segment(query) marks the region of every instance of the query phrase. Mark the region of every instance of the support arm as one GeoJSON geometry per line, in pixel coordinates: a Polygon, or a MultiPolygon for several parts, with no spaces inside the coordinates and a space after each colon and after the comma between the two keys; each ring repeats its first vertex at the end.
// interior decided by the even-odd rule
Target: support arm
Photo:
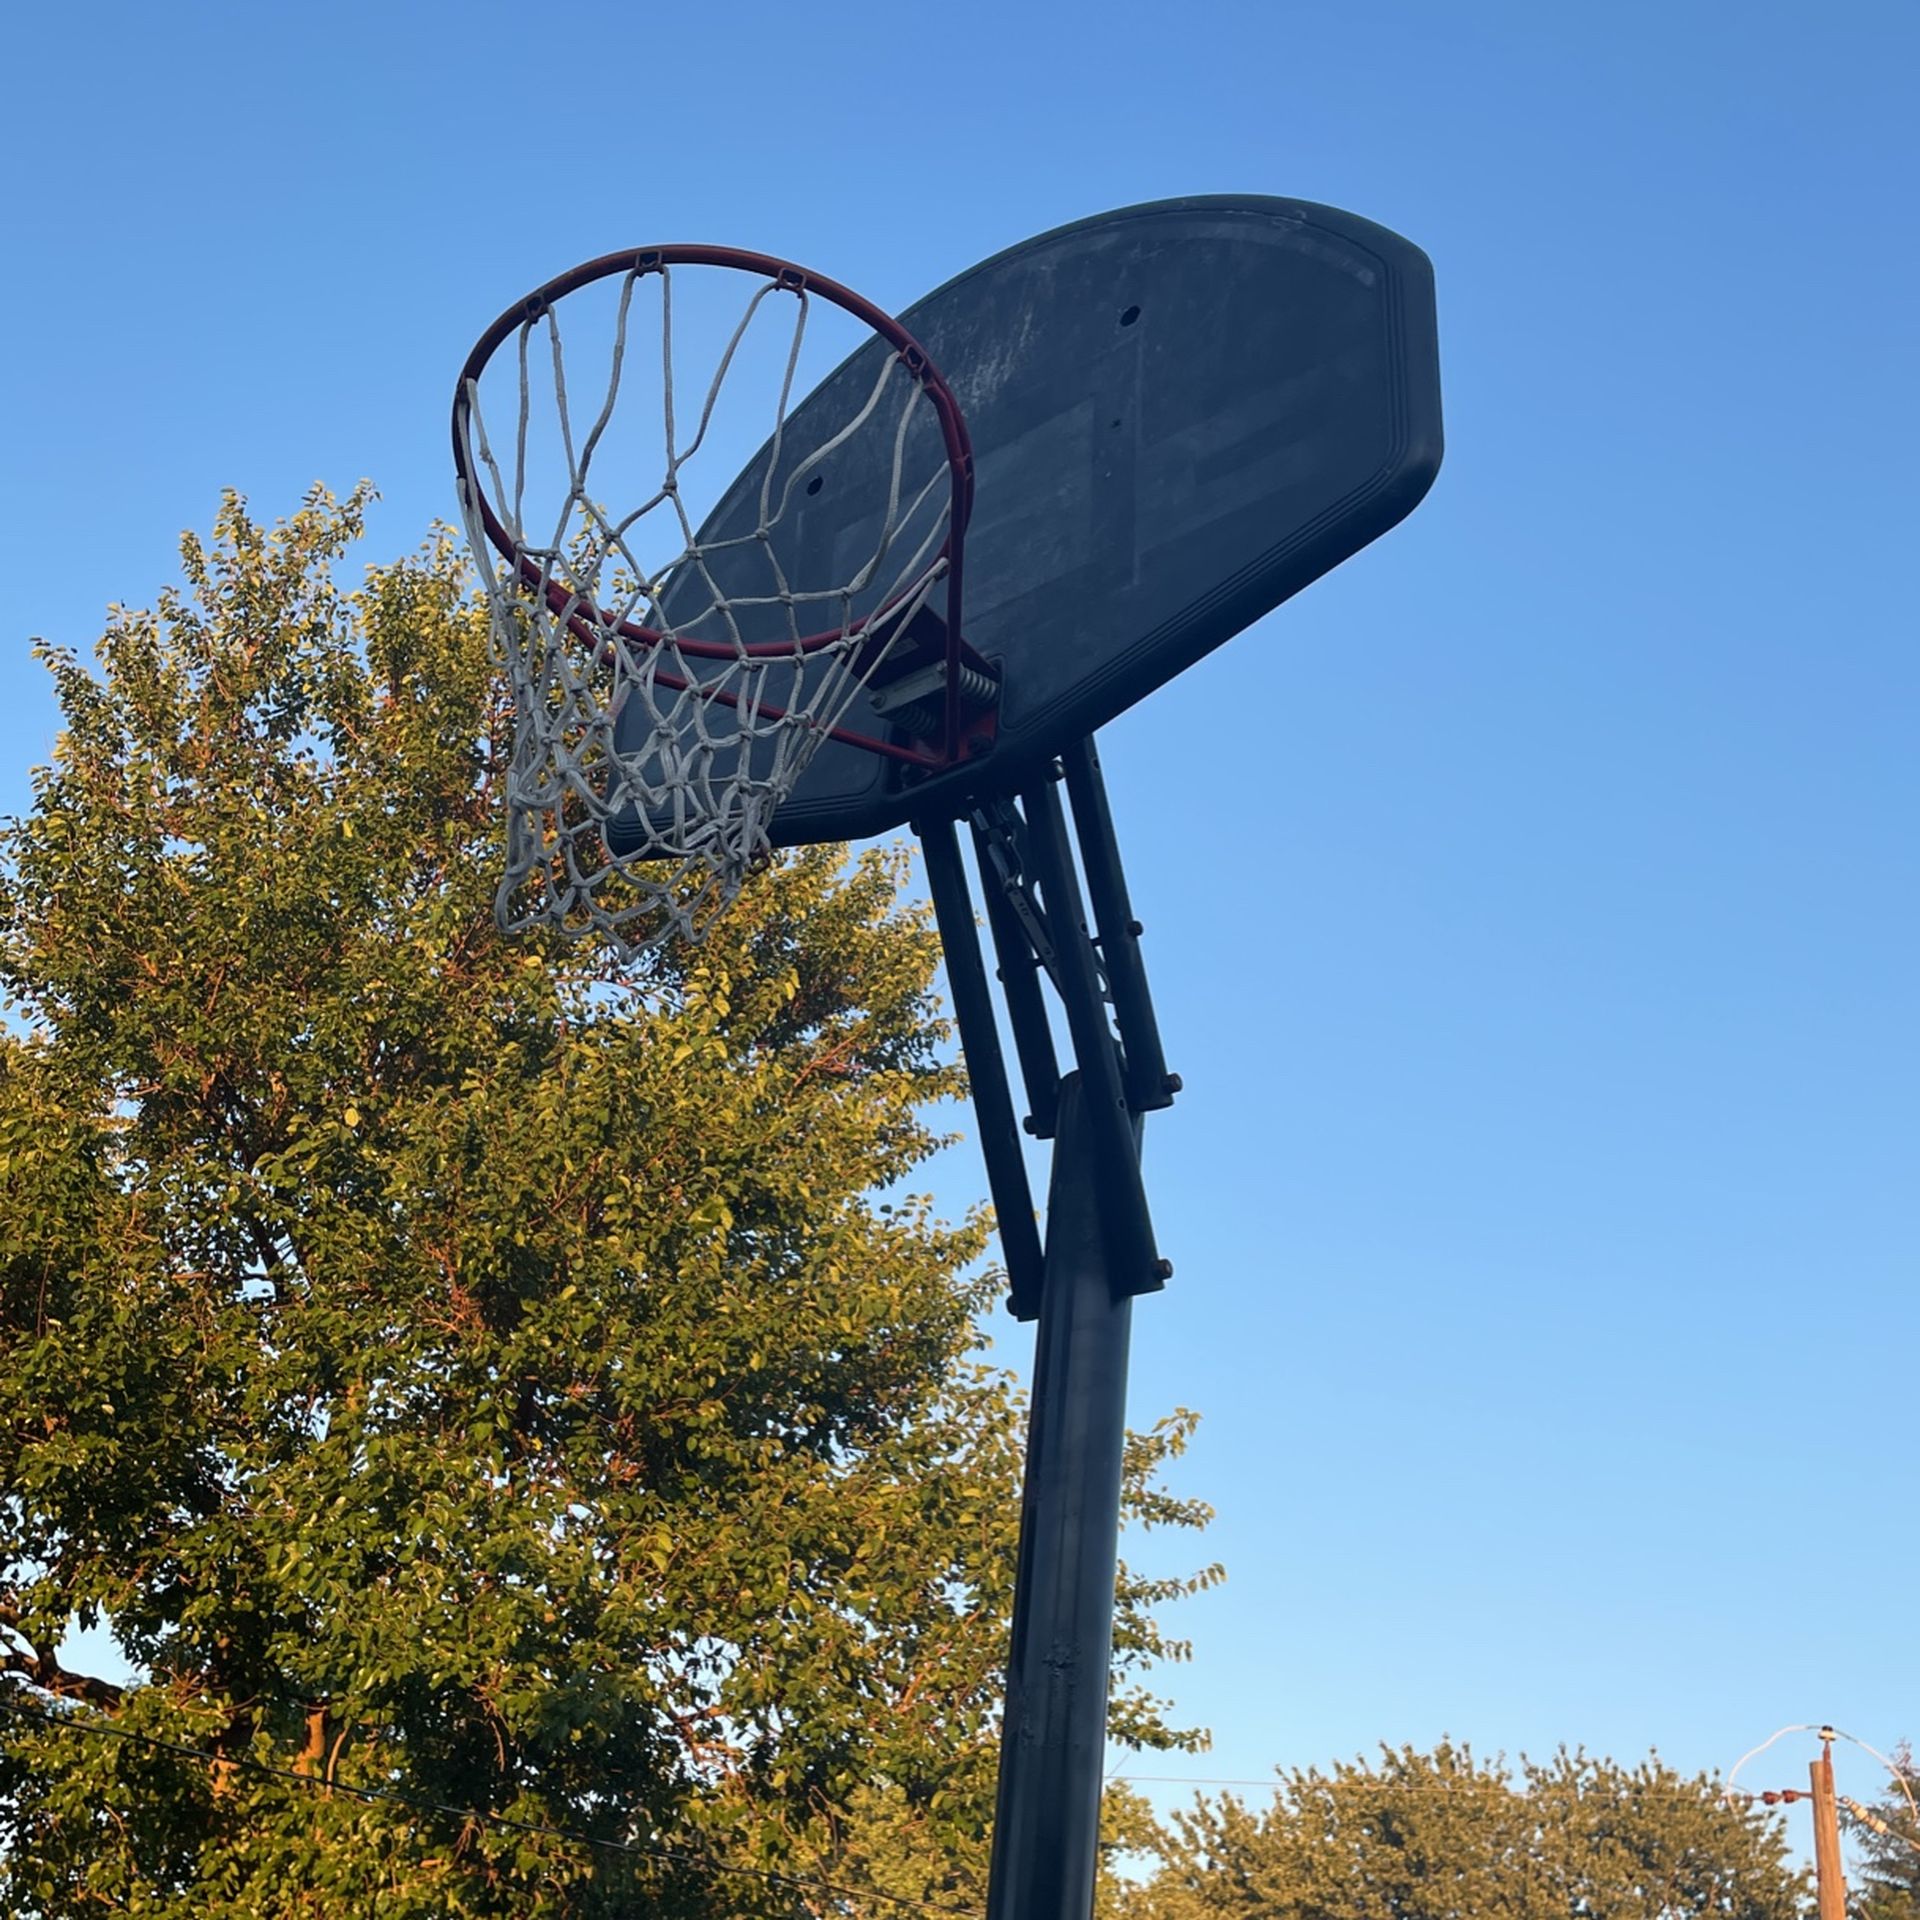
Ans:
{"type": "Polygon", "coordinates": [[[1010,1307],[1016,1318],[1031,1319],[1038,1313],[1043,1267],[1041,1243],[969,889],[954,823],[950,819],[918,823],[952,994],[1009,1281],[1010,1307]]]}

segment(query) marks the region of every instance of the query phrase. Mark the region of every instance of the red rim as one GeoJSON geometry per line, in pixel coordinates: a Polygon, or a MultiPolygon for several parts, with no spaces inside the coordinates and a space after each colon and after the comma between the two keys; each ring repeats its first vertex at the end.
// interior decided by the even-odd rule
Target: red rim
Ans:
{"type": "MultiPolygon", "coordinates": [[[[599,257],[557,276],[508,309],[481,335],[460,371],[452,410],[452,440],[457,480],[491,545],[533,588],[540,585],[539,571],[523,556],[490,504],[469,459],[468,436],[472,391],[497,348],[516,333],[533,326],[565,295],[615,274],[641,276],[675,265],[707,265],[763,276],[780,290],[817,296],[847,311],[888,342],[933,405],[941,428],[951,479],[950,524],[939,555],[946,561],[950,612],[945,663],[949,694],[957,683],[963,654],[960,621],[964,535],[972,504],[973,458],[960,405],[924,348],[896,319],[851,289],[793,263],[749,250],[691,244],[629,250],[599,257]]],[[[680,653],[692,658],[735,659],[808,653],[865,633],[889,610],[881,607],[855,624],[787,640],[752,643],[739,648],[718,642],[690,640],[630,621],[607,623],[589,599],[549,582],[544,590],[549,604],[578,633],[583,618],[601,635],[615,634],[634,646],[655,647],[671,641],[680,653]]],[[[959,754],[960,734],[958,702],[948,697],[943,756],[836,729],[829,736],[921,764],[949,762],[959,754]]]]}

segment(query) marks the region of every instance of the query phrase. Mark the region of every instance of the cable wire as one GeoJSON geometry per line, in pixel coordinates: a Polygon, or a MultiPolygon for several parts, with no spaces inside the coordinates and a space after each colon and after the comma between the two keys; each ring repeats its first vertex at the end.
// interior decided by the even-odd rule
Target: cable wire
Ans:
{"type": "Polygon", "coordinates": [[[1821,1727],[1813,1723],[1792,1723],[1777,1730],[1766,1739],[1741,1756],[1726,1776],[1722,1790],[1727,1797],[1732,1797],[1733,1783],[1742,1767],[1774,1744],[1788,1733],[1802,1731],[1818,1733],[1821,1727]]]}
{"type": "Polygon", "coordinates": [[[1838,1801],[1854,1819],[1874,1832],[1898,1842],[1916,1853],[1920,1853],[1920,1842],[1901,1832],[1871,1809],[1848,1795],[1835,1795],[1838,1801]]]}
{"type": "Polygon", "coordinates": [[[942,1916],[944,1920],[985,1920],[978,1910],[938,1905],[870,1888],[858,1889],[821,1879],[726,1862],[685,1849],[599,1837],[581,1831],[406,1794],[396,1790],[364,1787],[318,1778],[249,1758],[225,1756],[202,1748],[121,1727],[97,1716],[67,1711],[59,1712],[19,1699],[17,1689],[0,1689],[0,1711],[58,1729],[117,1739],[216,1766],[226,1766],[312,1790],[341,1794],[369,1803],[383,1803],[625,1855],[690,1867],[712,1874],[749,1878],[770,1886],[883,1903],[904,1910],[942,1916]]]}

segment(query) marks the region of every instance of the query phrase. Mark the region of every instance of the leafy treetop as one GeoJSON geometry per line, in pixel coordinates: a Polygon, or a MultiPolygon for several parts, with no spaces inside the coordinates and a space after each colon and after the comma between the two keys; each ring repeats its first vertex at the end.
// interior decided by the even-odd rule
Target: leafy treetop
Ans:
{"type": "MultiPolygon", "coordinates": [[[[836,1896],[714,1871],[711,1861],[786,1874],[961,1909],[979,1906],[1018,1501],[1019,1399],[976,1355],[984,1222],[944,1223],[903,1187],[937,1142],[927,1111],[963,1091],[932,994],[937,944],[892,855],[813,850],[770,871],[699,949],[662,953],[640,977],[605,974],[577,950],[501,939],[489,913],[506,723],[471,585],[445,539],[345,590],[333,571],[362,530],[365,490],[264,527],[232,496],[154,611],[115,610],[93,669],[45,647],[66,725],[27,814],[0,834],[0,980],[16,1018],[0,1057],[0,1907],[27,1915],[737,1915],[827,1911],[836,1896]],[[503,1824],[294,1788],[258,1765],[657,1851],[616,1853],[503,1824]],[[72,1670],[60,1654],[73,1620],[110,1627],[140,1685],[72,1670]],[[215,1756],[208,1761],[56,1724],[68,1712],[215,1756]]],[[[1194,1582],[1122,1578],[1115,1726],[1132,1742],[1190,1745],[1140,1683],[1147,1665],[1182,1653],[1153,1612],[1194,1582]]],[[[1191,1528],[1206,1512],[1153,1486],[1192,1424],[1181,1414],[1132,1442],[1128,1497],[1142,1521],[1191,1528]]]]}
{"type": "Polygon", "coordinates": [[[1804,1875],[1789,1870],[1781,1822],[1754,1809],[1735,1807],[1707,1777],[1683,1777],[1653,1757],[1631,1768],[1564,1748],[1545,1762],[1522,1760],[1517,1771],[1477,1760],[1468,1748],[1443,1742],[1431,1752],[1383,1747],[1379,1761],[1282,1772],[1270,1805],[1258,1811],[1234,1795],[1199,1800],[1160,1835],[1161,1871],[1127,1903],[1128,1920],[1570,1920],[1797,1920],[1808,1892],[1804,1875]]]}

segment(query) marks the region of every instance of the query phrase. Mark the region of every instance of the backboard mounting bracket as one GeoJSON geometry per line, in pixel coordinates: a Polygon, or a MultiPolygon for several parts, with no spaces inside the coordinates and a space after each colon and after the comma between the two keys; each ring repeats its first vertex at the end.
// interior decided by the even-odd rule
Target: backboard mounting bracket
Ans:
{"type": "Polygon", "coordinates": [[[1061,973],[1045,911],[1036,894],[1025,849],[1025,824],[1014,801],[1003,796],[974,809],[969,819],[987,858],[982,871],[983,884],[991,889],[997,887],[1023,934],[1034,962],[1046,972],[1056,991],[1063,991],[1061,973]]]}
{"type": "MultiPolygon", "coordinates": [[[[1165,1071],[1103,784],[1090,741],[1045,768],[1020,796],[987,802],[970,813],[993,945],[1030,1107],[1024,1131],[1044,1139],[1056,1131],[1063,1082],[1037,975],[1044,971],[1062,1008],[1081,1085],[1087,1149],[1099,1171],[1115,1298],[1163,1287],[1172,1269],[1158,1251],[1140,1169],[1138,1120],[1146,1111],[1170,1104],[1179,1082],[1165,1071]],[[1073,801],[1072,834],[1060,794],[1063,784],[1073,801]],[[1082,870],[1092,904],[1092,922],[1080,888],[1082,870]]],[[[974,923],[971,892],[950,818],[918,821],[963,1046],[981,1119],[983,1149],[1008,1261],[1011,1311],[1022,1320],[1037,1315],[1045,1263],[1037,1239],[1007,1225],[1033,1218],[1032,1193],[1012,1116],[1011,1089],[974,923]]]]}

